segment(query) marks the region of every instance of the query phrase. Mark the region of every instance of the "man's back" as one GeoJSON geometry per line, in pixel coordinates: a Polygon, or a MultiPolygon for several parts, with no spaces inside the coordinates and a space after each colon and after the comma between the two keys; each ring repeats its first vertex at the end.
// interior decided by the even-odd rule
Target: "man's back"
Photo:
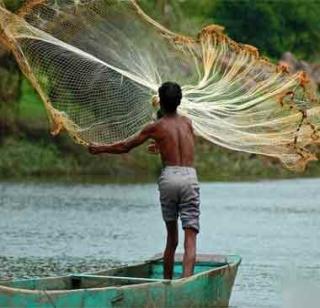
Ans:
{"type": "MultiPolygon", "coordinates": [[[[89,149],[92,154],[109,153],[118,154],[127,153],[132,149],[142,144],[149,139],[153,139],[156,143],[156,147],[159,150],[164,167],[158,180],[162,213],[167,229],[167,242],[164,254],[164,279],[172,279],[173,273],[174,256],[178,241],[178,227],[177,220],[180,215],[182,226],[185,232],[185,251],[183,263],[183,278],[192,275],[196,256],[196,237],[199,230],[199,216],[200,212],[199,207],[200,203],[198,182],[196,170],[192,167],[194,158],[194,137],[191,121],[183,116],[179,116],[177,112],[177,108],[180,104],[182,97],[182,92],[179,84],[168,82],[162,85],[159,89],[159,94],[161,110],[164,116],[156,122],[147,125],[136,135],[124,141],[109,145],[103,145],[91,144],[89,149]]],[[[155,152],[155,145],[153,144],[148,147],[151,152],[155,152]]]]}
{"type": "Polygon", "coordinates": [[[160,195],[160,200],[163,218],[166,224],[167,232],[167,242],[164,254],[164,279],[172,279],[173,271],[174,256],[178,241],[178,226],[177,221],[180,216],[182,227],[185,232],[185,251],[183,265],[183,278],[192,275],[195,262],[196,250],[196,237],[199,230],[200,201],[199,196],[199,188],[196,170],[193,168],[194,152],[194,138],[192,124],[190,120],[174,112],[165,114],[161,119],[154,123],[152,137],[155,141],[159,150],[164,167],[158,180],[158,187],[160,195]]]}
{"type": "Polygon", "coordinates": [[[162,161],[165,166],[193,166],[194,156],[194,137],[193,133],[192,124],[190,120],[183,116],[179,116],[177,113],[173,115],[167,115],[158,120],[155,125],[154,138],[157,143],[158,148],[160,152],[162,161]]]}

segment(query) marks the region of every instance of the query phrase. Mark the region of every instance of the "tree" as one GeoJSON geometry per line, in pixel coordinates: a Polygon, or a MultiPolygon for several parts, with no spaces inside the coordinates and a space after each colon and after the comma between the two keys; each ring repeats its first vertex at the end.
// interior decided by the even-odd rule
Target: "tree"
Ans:
{"type": "Polygon", "coordinates": [[[284,51],[292,51],[297,55],[305,59],[311,59],[316,57],[320,48],[320,25],[319,21],[320,11],[320,5],[318,1],[287,0],[285,1],[265,1],[243,0],[232,1],[216,0],[212,6],[207,10],[203,11],[206,16],[210,18],[215,23],[225,26],[228,34],[236,41],[253,45],[269,56],[279,58],[284,51]]]}

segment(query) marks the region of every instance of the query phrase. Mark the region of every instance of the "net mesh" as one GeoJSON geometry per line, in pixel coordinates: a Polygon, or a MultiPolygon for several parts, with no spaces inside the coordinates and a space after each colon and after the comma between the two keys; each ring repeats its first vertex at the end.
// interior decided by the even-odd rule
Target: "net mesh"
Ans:
{"type": "Polygon", "coordinates": [[[316,156],[311,149],[320,139],[320,102],[305,73],[288,74],[285,66],[277,66],[260,56],[258,50],[252,46],[236,43],[223,33],[223,28],[215,25],[204,27],[196,38],[180,35],[169,30],[146,15],[134,0],[31,0],[26,2],[17,14],[13,14],[0,6],[0,41],[12,50],[22,70],[39,93],[45,105],[52,127],[52,133],[57,134],[64,128],[78,143],[87,145],[91,142],[108,143],[123,140],[135,134],[147,123],[152,121],[157,110],[154,98],[161,83],[172,79],[182,85],[183,98],[178,112],[192,120],[195,132],[211,142],[230,149],[276,157],[289,168],[301,171],[310,160],[315,160],[316,156]]]}

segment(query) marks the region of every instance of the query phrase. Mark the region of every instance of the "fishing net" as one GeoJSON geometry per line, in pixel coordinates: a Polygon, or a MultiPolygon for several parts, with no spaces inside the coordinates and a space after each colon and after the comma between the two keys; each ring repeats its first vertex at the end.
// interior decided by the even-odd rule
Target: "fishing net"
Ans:
{"type": "Polygon", "coordinates": [[[222,27],[211,25],[202,29],[196,38],[177,34],[167,29],[146,15],[134,0],[31,0],[26,2],[17,14],[13,14],[0,6],[0,35],[2,43],[11,49],[23,71],[43,100],[52,126],[52,133],[57,135],[63,128],[79,143],[87,145],[91,142],[110,143],[123,140],[135,134],[147,123],[153,120],[158,108],[156,96],[158,87],[165,81],[175,81],[182,85],[183,97],[179,112],[192,120],[195,132],[211,142],[229,149],[265,155],[279,158],[283,164],[292,169],[303,169],[308,161],[317,159],[311,148],[319,142],[320,106],[319,99],[306,74],[302,72],[290,75],[284,65],[277,66],[260,56],[258,50],[252,46],[236,43],[225,35],[222,27]]]}

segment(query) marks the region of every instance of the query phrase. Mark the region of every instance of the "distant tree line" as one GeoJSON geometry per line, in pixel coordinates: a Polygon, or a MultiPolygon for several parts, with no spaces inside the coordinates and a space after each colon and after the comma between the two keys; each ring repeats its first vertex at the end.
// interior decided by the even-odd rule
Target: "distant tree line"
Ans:
{"type": "Polygon", "coordinates": [[[219,24],[225,27],[228,34],[236,41],[253,45],[259,48],[263,54],[275,59],[279,59],[284,52],[290,51],[300,58],[307,60],[318,60],[320,57],[320,0],[276,0],[272,1],[264,0],[160,0],[141,0],[140,2],[155,15],[158,14],[158,18],[163,21],[172,28],[179,30],[184,29],[195,32],[199,26],[211,23],[219,24]],[[179,21],[184,25],[176,25],[179,21]]]}
{"type": "MultiPolygon", "coordinates": [[[[257,0],[154,0],[140,0],[141,5],[155,18],[174,30],[195,33],[205,24],[214,23],[225,26],[227,33],[236,41],[253,45],[259,48],[261,53],[277,60],[285,51],[292,51],[298,58],[308,60],[320,60],[320,0],[282,0],[277,1],[257,0]]],[[[0,68],[2,72],[2,86],[12,84],[12,94],[7,97],[2,97],[2,101],[11,100],[16,100],[18,82],[11,82],[11,74],[18,74],[15,64],[5,51],[0,46],[0,68]]],[[[15,11],[21,6],[24,0],[2,0],[8,9],[15,11]]],[[[15,75],[14,80],[20,80],[15,75]]]]}
{"type": "Polygon", "coordinates": [[[319,60],[320,56],[320,0],[276,0],[272,1],[264,0],[184,0],[177,1],[169,0],[160,0],[165,2],[169,5],[179,2],[185,16],[185,21],[195,20],[200,24],[214,23],[224,26],[228,34],[236,41],[253,45],[259,48],[263,54],[275,59],[280,58],[283,53],[287,51],[292,51],[299,59],[312,60],[319,60]]]}

